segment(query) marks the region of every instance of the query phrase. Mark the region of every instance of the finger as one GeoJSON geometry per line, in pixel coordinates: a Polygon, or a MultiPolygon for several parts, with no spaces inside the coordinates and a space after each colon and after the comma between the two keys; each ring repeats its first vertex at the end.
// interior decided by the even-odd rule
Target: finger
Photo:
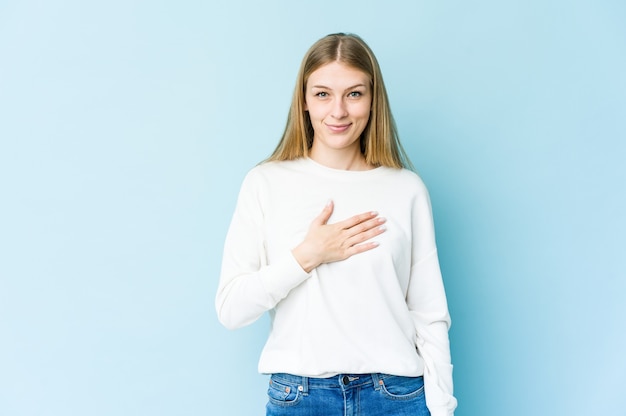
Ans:
{"type": "Polygon", "coordinates": [[[386,222],[386,219],[382,217],[376,217],[360,223],[350,228],[345,230],[345,232],[348,237],[349,238],[354,236],[368,231],[374,228],[379,227],[386,222]]]}
{"type": "Polygon", "coordinates": [[[354,227],[354,226],[369,220],[378,216],[378,212],[374,211],[370,211],[365,213],[359,214],[342,221],[336,224],[343,229],[348,229],[354,227]]]}
{"type": "Polygon", "coordinates": [[[371,250],[379,246],[379,242],[365,242],[367,243],[358,244],[353,246],[348,250],[347,251],[348,257],[367,251],[371,250]]]}
{"type": "Polygon", "coordinates": [[[328,221],[334,209],[334,202],[331,200],[329,200],[324,207],[321,213],[314,219],[314,223],[321,225],[325,225],[328,221]]]}
{"type": "Polygon", "coordinates": [[[349,247],[353,247],[373,238],[385,232],[387,228],[383,225],[382,225],[372,228],[354,235],[350,237],[346,240],[346,245],[349,247]]]}

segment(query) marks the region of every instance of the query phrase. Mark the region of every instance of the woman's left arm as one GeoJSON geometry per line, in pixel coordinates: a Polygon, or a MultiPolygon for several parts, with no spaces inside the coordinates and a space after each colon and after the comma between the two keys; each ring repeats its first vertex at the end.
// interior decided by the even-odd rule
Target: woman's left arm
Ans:
{"type": "Polygon", "coordinates": [[[425,363],[424,379],[427,404],[432,416],[453,415],[457,402],[453,395],[452,368],[448,332],[451,323],[437,252],[431,206],[427,190],[424,186],[422,190],[417,196],[413,208],[412,218],[413,236],[411,275],[407,296],[407,304],[416,328],[416,346],[425,363]]]}

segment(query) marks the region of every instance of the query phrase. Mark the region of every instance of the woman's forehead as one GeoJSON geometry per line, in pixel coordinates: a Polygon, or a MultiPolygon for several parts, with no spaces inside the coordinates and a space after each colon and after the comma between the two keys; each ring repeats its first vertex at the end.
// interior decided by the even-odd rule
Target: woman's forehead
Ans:
{"type": "Polygon", "coordinates": [[[336,61],[322,65],[311,73],[307,81],[307,87],[326,87],[328,88],[341,87],[345,88],[362,84],[368,86],[370,82],[370,76],[361,70],[339,62],[336,61]]]}

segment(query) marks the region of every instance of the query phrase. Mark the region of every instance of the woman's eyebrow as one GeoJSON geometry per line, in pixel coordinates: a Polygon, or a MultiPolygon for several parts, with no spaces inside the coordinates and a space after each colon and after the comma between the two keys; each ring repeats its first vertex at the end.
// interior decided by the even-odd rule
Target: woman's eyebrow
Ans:
{"type": "MultiPolygon", "coordinates": [[[[344,90],[346,91],[361,87],[366,87],[366,85],[361,83],[347,88],[344,90]]],[[[332,88],[322,85],[314,85],[310,88],[327,89],[332,89],[332,88]]]]}

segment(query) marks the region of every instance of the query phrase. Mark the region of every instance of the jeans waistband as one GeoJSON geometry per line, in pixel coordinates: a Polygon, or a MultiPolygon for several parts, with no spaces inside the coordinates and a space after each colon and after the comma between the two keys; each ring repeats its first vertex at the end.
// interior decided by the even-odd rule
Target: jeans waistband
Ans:
{"type": "Polygon", "coordinates": [[[391,377],[391,375],[378,373],[360,374],[340,374],[326,378],[320,378],[299,376],[285,373],[276,373],[271,375],[272,380],[281,381],[288,384],[297,385],[299,390],[306,393],[311,389],[320,388],[340,388],[344,389],[358,387],[364,387],[371,385],[376,389],[380,388],[382,381],[385,377],[391,377]]]}

